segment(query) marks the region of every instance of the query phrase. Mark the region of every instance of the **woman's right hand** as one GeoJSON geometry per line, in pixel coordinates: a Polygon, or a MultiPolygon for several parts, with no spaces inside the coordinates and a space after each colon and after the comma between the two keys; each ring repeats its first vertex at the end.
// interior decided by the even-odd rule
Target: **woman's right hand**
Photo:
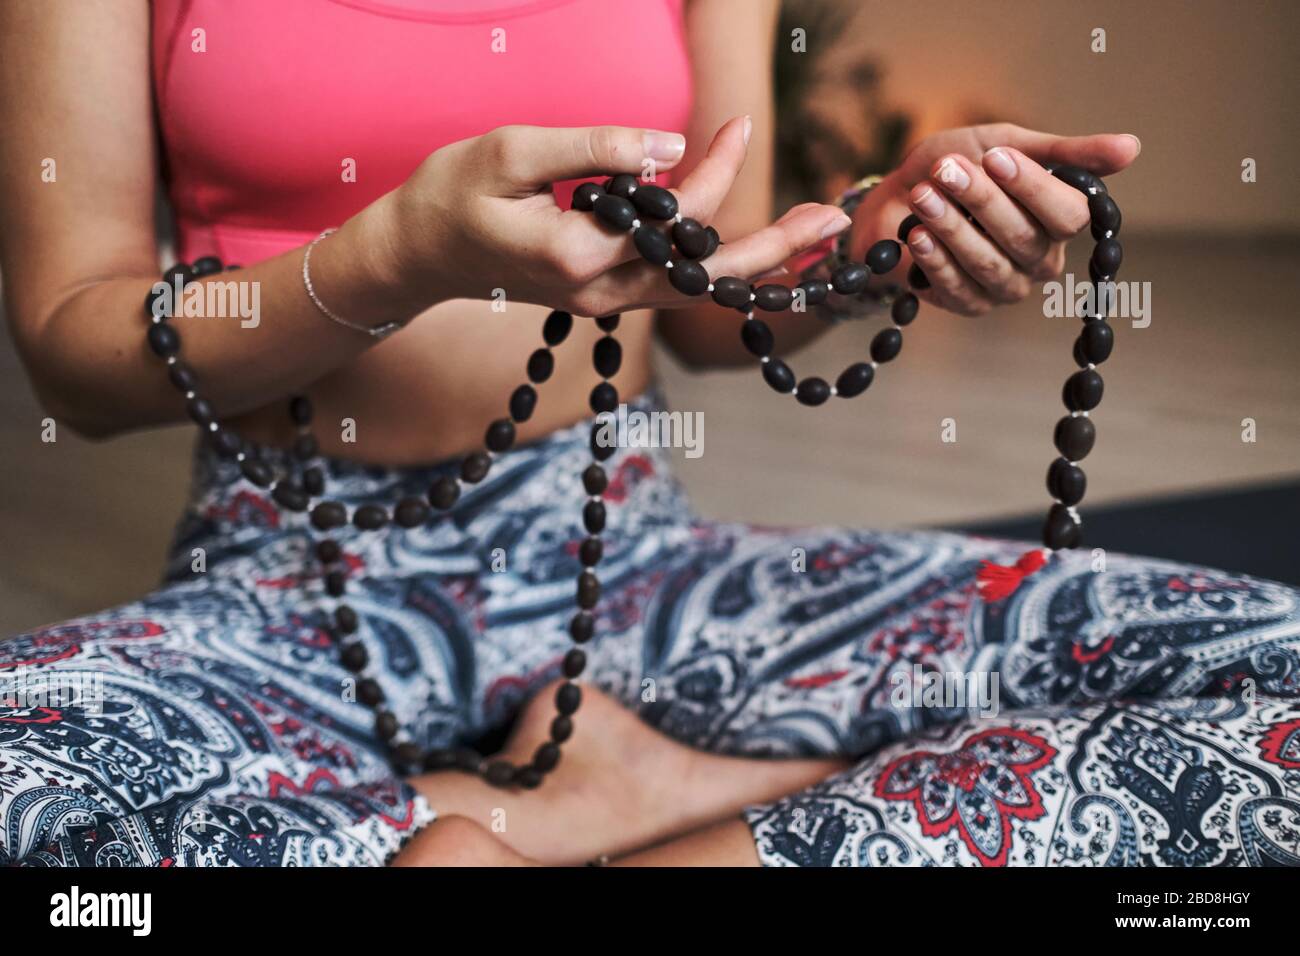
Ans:
{"type": "MultiPolygon", "coordinates": [[[[542,304],[584,315],[603,315],[635,308],[679,306],[689,300],[669,285],[666,269],[641,261],[628,235],[610,230],[589,214],[558,207],[550,183],[592,176],[668,171],[679,163],[686,143],[679,134],[611,126],[567,129],[509,125],[435,151],[386,201],[393,270],[399,282],[436,291],[439,298],[491,298],[501,288],[509,300],[542,304]]],[[[704,263],[711,276],[734,275],[747,278],[771,270],[796,253],[850,225],[847,217],[835,206],[808,204],[794,208],[776,223],[744,237],[733,237],[704,263]]],[[[707,224],[722,202],[744,162],[749,135],[749,117],[735,117],[719,130],[707,153],[674,191],[682,214],[707,224]]]]}

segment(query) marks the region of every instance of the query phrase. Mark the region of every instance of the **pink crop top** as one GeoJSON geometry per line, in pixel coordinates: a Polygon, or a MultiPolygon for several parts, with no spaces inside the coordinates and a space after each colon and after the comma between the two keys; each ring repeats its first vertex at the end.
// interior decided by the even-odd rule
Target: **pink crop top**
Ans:
{"type": "MultiPolygon", "coordinates": [[[[231,263],[250,264],[302,244],[403,182],[428,154],[446,144],[510,124],[581,127],[606,123],[684,132],[691,105],[691,84],[680,0],[152,0],[153,79],[163,146],[164,172],[177,223],[179,254],[185,260],[212,253],[231,263]]],[[[557,201],[566,206],[575,183],[556,185],[557,201]]]]}

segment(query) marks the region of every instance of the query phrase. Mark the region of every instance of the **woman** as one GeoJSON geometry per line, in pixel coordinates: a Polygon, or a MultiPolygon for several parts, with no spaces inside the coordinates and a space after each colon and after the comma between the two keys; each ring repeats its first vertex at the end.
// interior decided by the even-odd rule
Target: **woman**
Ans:
{"type": "MultiPolygon", "coordinates": [[[[313,554],[313,531],[201,442],[192,496],[163,587],[136,603],[0,642],[0,665],[28,676],[80,678],[103,691],[52,706],[0,709],[0,799],[6,860],[32,864],[571,863],[610,856],[627,863],[845,864],[1292,863],[1281,835],[1297,804],[1296,592],[1271,583],[1114,556],[1103,575],[1078,554],[1055,560],[1005,603],[981,602],[973,583],[980,559],[1007,560],[1024,547],[941,534],[758,530],[695,519],[657,452],[622,448],[607,463],[611,509],[585,700],[559,766],[539,790],[498,790],[462,770],[404,775],[394,767],[329,633],[331,603],[313,554]],[[912,666],[999,676],[1001,711],[988,717],[890,704],[912,666]],[[809,573],[791,570],[791,547],[807,549],[809,573]]],[[[151,200],[162,175],[175,211],[181,259],[218,255],[259,298],[255,317],[175,319],[189,362],[225,426],[272,450],[293,444],[286,397],[309,395],[332,495],[350,503],[423,494],[499,415],[551,307],[588,317],[623,312],[618,392],[649,409],[651,335],[692,366],[744,362],[732,313],[682,297],[628,243],[568,206],[575,180],[648,173],[674,187],[683,213],[716,226],[726,242],[706,262],[711,275],[760,276],[849,229],[853,257],[916,213],[899,276],[914,261],[929,280],[925,302],[966,315],[1016,300],[1062,267],[1062,243],[1089,223],[1082,196],[1043,170],[1049,160],[1114,174],[1138,155],[1134,136],[1061,137],[998,125],[929,136],[853,210],[807,203],[769,222],[773,1],[667,0],[610,5],[589,0],[287,0],[273,4],[180,0],[3,7],[3,264],[10,327],[44,406],[81,434],[98,437],[183,418],[187,411],[145,343],[140,307],[157,276],[151,200]]],[[[423,747],[478,744],[511,727],[502,753],[526,763],[555,715],[549,690],[568,645],[588,431],[589,352],[600,331],[580,320],[515,448],[441,518],[410,529],[339,533],[358,641],[404,737],[423,747]]],[[[771,320],[783,345],[809,341],[824,324],[789,312],[771,320]]]]}

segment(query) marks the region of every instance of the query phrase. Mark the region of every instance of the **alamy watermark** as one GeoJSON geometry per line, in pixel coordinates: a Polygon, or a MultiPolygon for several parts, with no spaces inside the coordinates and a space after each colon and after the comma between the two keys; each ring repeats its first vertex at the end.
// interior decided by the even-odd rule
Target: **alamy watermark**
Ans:
{"type": "Polygon", "coordinates": [[[239,318],[241,328],[256,328],[260,323],[260,281],[226,280],[213,278],[202,282],[192,281],[186,286],[178,275],[171,283],[160,280],[151,287],[154,294],[152,309],[156,317],[239,318]]]}
{"type": "Polygon", "coordinates": [[[20,664],[17,668],[0,673],[0,707],[24,710],[38,710],[44,708],[63,708],[76,706],[92,714],[101,714],[105,697],[103,674],[94,671],[78,672],[32,669],[20,664]]]}
{"type": "Polygon", "coordinates": [[[1151,323],[1151,281],[1136,282],[1094,281],[1076,282],[1073,273],[1065,273],[1062,281],[1054,280],[1043,284],[1044,316],[1050,318],[1081,318],[1094,316],[1131,318],[1133,328],[1147,328],[1151,323]]]}
{"type": "Polygon", "coordinates": [[[600,447],[643,448],[675,447],[684,449],[685,457],[692,459],[701,457],[704,449],[704,412],[691,412],[631,409],[625,404],[620,404],[615,412],[602,412],[596,417],[600,425],[595,440],[600,447]]]}
{"type": "Polygon", "coordinates": [[[999,696],[1000,680],[998,671],[948,671],[926,670],[919,664],[913,664],[911,670],[895,672],[889,677],[892,688],[890,700],[893,707],[904,709],[917,707],[970,710],[985,718],[995,717],[999,712],[999,696]]]}

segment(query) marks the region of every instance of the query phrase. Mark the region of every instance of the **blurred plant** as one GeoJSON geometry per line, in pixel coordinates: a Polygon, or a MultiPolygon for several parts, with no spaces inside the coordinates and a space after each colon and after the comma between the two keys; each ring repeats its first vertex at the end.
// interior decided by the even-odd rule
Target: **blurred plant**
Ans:
{"type": "Polygon", "coordinates": [[[913,123],[904,113],[887,112],[881,103],[880,73],[869,50],[852,27],[862,6],[853,0],[784,0],[780,13],[774,61],[777,117],[776,162],[778,189],[788,200],[829,199],[865,174],[886,171],[899,163],[913,123]],[[804,52],[795,52],[795,30],[803,30],[804,52]]]}

